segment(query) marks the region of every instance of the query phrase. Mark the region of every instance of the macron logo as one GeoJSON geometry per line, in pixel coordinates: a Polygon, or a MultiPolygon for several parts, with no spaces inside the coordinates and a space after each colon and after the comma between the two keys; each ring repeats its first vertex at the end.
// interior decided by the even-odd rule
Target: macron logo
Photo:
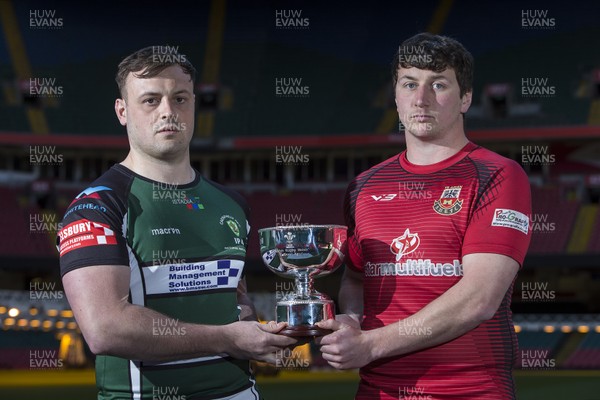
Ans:
{"type": "Polygon", "coordinates": [[[165,228],[159,228],[151,229],[151,233],[153,236],[160,235],[180,235],[181,233],[180,228],[167,227],[165,228]]]}

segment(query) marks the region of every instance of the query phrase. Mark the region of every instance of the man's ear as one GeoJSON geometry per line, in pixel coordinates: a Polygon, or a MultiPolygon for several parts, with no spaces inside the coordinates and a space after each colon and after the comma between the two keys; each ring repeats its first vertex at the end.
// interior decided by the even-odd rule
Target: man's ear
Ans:
{"type": "Polygon", "coordinates": [[[464,115],[470,107],[472,100],[472,90],[467,92],[463,95],[461,100],[462,102],[461,106],[460,111],[464,115]]]}
{"type": "Polygon", "coordinates": [[[127,122],[127,112],[125,100],[123,99],[118,98],[115,102],[115,112],[119,121],[122,126],[126,126],[127,122]]]}

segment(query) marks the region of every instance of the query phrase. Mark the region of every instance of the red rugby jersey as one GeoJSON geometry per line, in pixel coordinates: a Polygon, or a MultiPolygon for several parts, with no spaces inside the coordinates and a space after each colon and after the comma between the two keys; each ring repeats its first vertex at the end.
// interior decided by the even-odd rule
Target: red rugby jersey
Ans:
{"type": "MultiPolygon", "coordinates": [[[[469,142],[460,152],[442,162],[425,166],[410,164],[404,152],[387,160],[359,175],[349,186],[346,196],[345,213],[349,232],[347,266],[364,274],[364,330],[371,330],[403,319],[415,313],[442,294],[462,277],[462,256],[472,253],[496,253],[511,257],[522,265],[530,240],[529,219],[531,212],[530,188],[527,176],[517,163],[469,142]]],[[[361,382],[356,399],[511,399],[515,397],[511,371],[516,356],[517,344],[510,311],[511,285],[494,317],[467,333],[447,343],[407,355],[378,360],[360,369],[361,382]]],[[[399,334],[431,334],[427,327],[419,325],[418,321],[412,326],[401,326],[399,334]]]]}

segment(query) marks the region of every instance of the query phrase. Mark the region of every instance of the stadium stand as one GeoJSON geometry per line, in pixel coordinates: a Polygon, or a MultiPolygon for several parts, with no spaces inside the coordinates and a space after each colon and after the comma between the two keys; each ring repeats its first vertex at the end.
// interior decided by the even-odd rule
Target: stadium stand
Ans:
{"type": "Polygon", "coordinates": [[[564,201],[560,187],[533,187],[532,189],[532,238],[529,250],[530,254],[554,254],[566,252],[566,248],[575,220],[580,205],[578,201],[564,201]]]}
{"type": "Polygon", "coordinates": [[[563,365],[564,368],[577,369],[596,369],[600,368],[600,333],[597,332],[593,332],[586,335],[582,340],[579,345],[570,355],[563,365]]]}
{"type": "Polygon", "coordinates": [[[594,229],[589,240],[587,250],[591,253],[600,253],[600,215],[596,215],[596,220],[594,223],[594,229]]]}
{"type": "Polygon", "coordinates": [[[0,247],[0,254],[13,256],[18,255],[22,255],[42,257],[52,257],[56,255],[55,250],[52,245],[52,239],[47,230],[42,228],[49,225],[44,222],[43,214],[48,216],[45,221],[58,221],[51,211],[47,213],[35,205],[29,205],[28,199],[24,196],[23,191],[15,188],[0,187],[0,216],[5,223],[5,228],[0,231],[1,242],[0,247]],[[42,229],[35,229],[39,227],[42,229]]]}

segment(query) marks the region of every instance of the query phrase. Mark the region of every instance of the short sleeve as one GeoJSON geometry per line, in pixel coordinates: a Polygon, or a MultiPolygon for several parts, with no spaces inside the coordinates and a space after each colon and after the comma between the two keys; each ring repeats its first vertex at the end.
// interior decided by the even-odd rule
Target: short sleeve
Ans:
{"type": "Polygon", "coordinates": [[[465,234],[462,250],[463,255],[475,253],[492,253],[505,255],[512,258],[522,265],[531,239],[530,223],[531,207],[531,195],[530,186],[527,176],[521,167],[514,161],[505,159],[505,163],[493,174],[479,195],[465,234]]]}
{"type": "Polygon", "coordinates": [[[123,224],[125,212],[125,206],[117,199],[113,190],[105,186],[90,187],[78,195],[68,208],[63,219],[62,226],[57,235],[57,248],[60,254],[60,262],[61,276],[75,269],[95,265],[129,265],[126,241],[123,235],[123,224]]]}
{"type": "Polygon", "coordinates": [[[356,228],[355,213],[356,207],[356,203],[358,196],[358,190],[356,184],[356,180],[349,185],[344,200],[344,213],[345,223],[348,227],[348,232],[345,259],[345,265],[356,272],[363,273],[364,271],[364,264],[361,250],[360,248],[359,233],[356,228]]]}

